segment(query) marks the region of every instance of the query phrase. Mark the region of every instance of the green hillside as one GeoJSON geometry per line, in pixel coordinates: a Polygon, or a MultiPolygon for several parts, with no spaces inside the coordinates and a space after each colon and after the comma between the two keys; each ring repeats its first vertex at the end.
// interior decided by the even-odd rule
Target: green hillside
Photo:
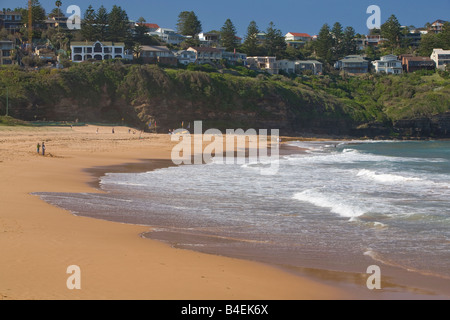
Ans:
{"type": "Polygon", "coordinates": [[[307,133],[362,136],[395,135],[446,136],[450,123],[446,120],[450,105],[450,80],[447,73],[388,75],[377,75],[369,74],[359,77],[323,76],[304,76],[293,78],[277,75],[273,76],[252,74],[244,70],[231,70],[227,72],[209,72],[175,69],[165,69],[152,65],[124,65],[119,62],[106,62],[93,64],[79,64],[63,70],[48,69],[32,72],[27,72],[14,67],[0,69],[0,113],[5,115],[6,87],[9,88],[10,115],[16,118],[29,121],[66,121],[124,123],[146,129],[149,122],[156,123],[160,132],[179,127],[182,121],[186,123],[202,119],[205,128],[212,127],[221,129],[234,128],[280,128],[282,134],[307,133]],[[416,127],[419,120],[424,123],[416,127]]]}

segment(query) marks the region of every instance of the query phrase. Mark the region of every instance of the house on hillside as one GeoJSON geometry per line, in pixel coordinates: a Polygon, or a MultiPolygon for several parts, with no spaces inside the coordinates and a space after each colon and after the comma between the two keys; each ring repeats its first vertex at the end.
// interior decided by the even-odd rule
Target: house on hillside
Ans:
{"type": "Polygon", "coordinates": [[[450,50],[437,49],[433,49],[433,51],[430,57],[435,63],[436,67],[437,68],[441,70],[446,70],[447,65],[450,65],[450,50]]]}
{"type": "Polygon", "coordinates": [[[174,51],[174,54],[180,64],[187,65],[191,63],[195,63],[196,59],[196,53],[192,51],[184,50],[180,50],[178,51],[174,51]]]}
{"type": "Polygon", "coordinates": [[[376,73],[395,74],[401,74],[403,70],[402,66],[402,62],[394,55],[387,55],[380,58],[382,59],[374,61],[372,63],[375,69],[376,73]]]}
{"type": "Polygon", "coordinates": [[[266,40],[267,34],[263,32],[260,32],[256,34],[257,44],[260,45],[264,44],[264,43],[266,40]]]}
{"type": "Polygon", "coordinates": [[[443,27],[446,22],[446,21],[439,19],[435,21],[431,24],[430,30],[431,32],[438,33],[442,32],[443,27]]]}
{"type": "Polygon", "coordinates": [[[296,70],[295,69],[295,61],[289,60],[284,59],[284,60],[277,60],[279,72],[281,71],[288,74],[294,74],[296,70]]]}
{"type": "Polygon", "coordinates": [[[285,35],[285,39],[287,46],[290,46],[296,48],[300,48],[304,46],[307,42],[312,41],[313,38],[308,34],[306,33],[300,33],[290,32],[285,35]]]}
{"type": "Polygon", "coordinates": [[[276,57],[262,56],[257,56],[253,57],[247,57],[247,66],[251,69],[255,70],[259,70],[267,72],[270,74],[278,74],[279,72],[278,62],[276,61],[276,57]]]}
{"type": "Polygon", "coordinates": [[[172,51],[165,46],[149,46],[145,45],[141,46],[140,53],[140,57],[144,63],[154,64],[158,63],[162,64],[175,66],[178,65],[178,61],[172,51]]]}
{"type": "Polygon", "coordinates": [[[340,60],[335,63],[335,69],[342,71],[349,74],[354,75],[368,73],[369,69],[369,61],[365,60],[361,55],[349,55],[340,60]]]}
{"type": "Polygon", "coordinates": [[[321,62],[314,60],[297,60],[299,61],[295,61],[295,71],[297,74],[301,74],[308,70],[310,70],[313,75],[319,75],[323,73],[323,65],[321,62]]]}
{"type": "Polygon", "coordinates": [[[126,55],[124,43],[120,42],[116,43],[112,42],[102,42],[98,41],[94,42],[84,41],[86,42],[72,42],[70,47],[71,49],[71,60],[74,62],[81,62],[86,61],[92,59],[100,61],[104,60],[113,59],[121,59],[128,58],[126,55]]]}
{"type": "Polygon", "coordinates": [[[420,70],[433,70],[437,67],[435,63],[431,58],[427,57],[415,57],[411,55],[401,55],[400,57],[402,60],[402,66],[404,71],[409,73],[412,72],[420,70]]]}
{"type": "Polygon", "coordinates": [[[162,42],[173,45],[178,45],[185,41],[185,37],[175,32],[175,30],[166,28],[158,28],[157,30],[153,32],[149,32],[149,34],[155,36],[159,37],[162,42]]]}
{"type": "Polygon", "coordinates": [[[233,65],[240,64],[246,65],[247,55],[243,53],[235,52],[229,52],[224,50],[226,49],[222,48],[218,48],[222,51],[222,59],[224,59],[229,63],[233,65]]]}
{"type": "Polygon", "coordinates": [[[213,64],[218,62],[223,58],[222,53],[222,51],[216,48],[208,47],[191,47],[186,50],[188,51],[195,52],[196,62],[194,63],[200,64],[211,63],[213,64]]]}
{"type": "Polygon", "coordinates": [[[39,57],[40,60],[45,62],[47,63],[51,63],[55,64],[57,61],[57,57],[55,51],[47,47],[38,46],[35,50],[35,53],[37,57],[39,57]]]}
{"type": "MultiPolygon", "coordinates": [[[[144,23],[144,24],[148,29],[148,33],[155,32],[160,28],[158,24],[152,23],[144,23]]],[[[136,25],[138,25],[137,23],[136,25]]]]}
{"type": "Polygon", "coordinates": [[[366,35],[361,38],[355,39],[356,46],[359,50],[363,50],[369,46],[374,47],[378,47],[386,41],[388,40],[386,39],[381,37],[381,35],[366,35]]]}
{"type": "Polygon", "coordinates": [[[2,41],[0,41],[0,65],[11,65],[12,63],[12,57],[13,43],[12,41],[4,40],[2,41]]]}
{"type": "Polygon", "coordinates": [[[307,42],[312,40],[312,38],[309,34],[305,33],[300,33],[290,32],[285,35],[285,40],[288,41],[300,41],[307,42]]]}
{"type": "Polygon", "coordinates": [[[201,33],[198,35],[200,43],[205,46],[218,46],[220,43],[220,38],[221,38],[219,33],[209,32],[211,33],[201,33]]]}
{"type": "Polygon", "coordinates": [[[0,20],[2,27],[9,31],[13,33],[19,30],[22,25],[22,15],[20,12],[16,11],[7,11],[3,9],[0,13],[0,20]]]}

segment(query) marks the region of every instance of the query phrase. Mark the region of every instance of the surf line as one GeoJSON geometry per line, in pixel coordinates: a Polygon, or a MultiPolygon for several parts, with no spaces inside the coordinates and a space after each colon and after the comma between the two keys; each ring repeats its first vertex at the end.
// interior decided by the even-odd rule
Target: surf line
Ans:
{"type": "Polygon", "coordinates": [[[187,164],[196,164],[196,165],[213,162],[223,164],[245,164],[246,160],[246,150],[248,150],[248,158],[255,159],[259,162],[265,164],[260,169],[261,175],[274,175],[278,172],[279,166],[279,129],[271,129],[270,136],[268,136],[268,129],[261,129],[258,131],[254,129],[249,129],[245,131],[242,129],[227,129],[225,137],[220,130],[212,128],[203,132],[203,126],[202,121],[195,121],[193,136],[187,129],[177,129],[171,135],[171,141],[179,143],[172,148],[171,155],[172,162],[176,165],[187,164]],[[204,147],[204,142],[210,143],[204,147]],[[268,151],[270,148],[270,156],[268,151]]]}

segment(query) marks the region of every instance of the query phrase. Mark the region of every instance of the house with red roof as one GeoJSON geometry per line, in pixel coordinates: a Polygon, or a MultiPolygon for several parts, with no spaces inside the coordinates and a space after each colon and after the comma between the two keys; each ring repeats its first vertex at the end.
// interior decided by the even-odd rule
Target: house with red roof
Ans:
{"type": "Polygon", "coordinates": [[[150,30],[147,32],[154,32],[160,28],[158,24],[152,23],[144,23],[144,25],[150,30]]]}
{"type": "Polygon", "coordinates": [[[285,40],[288,41],[300,41],[307,42],[312,40],[312,38],[309,34],[305,33],[300,33],[290,32],[285,35],[285,40]]]}

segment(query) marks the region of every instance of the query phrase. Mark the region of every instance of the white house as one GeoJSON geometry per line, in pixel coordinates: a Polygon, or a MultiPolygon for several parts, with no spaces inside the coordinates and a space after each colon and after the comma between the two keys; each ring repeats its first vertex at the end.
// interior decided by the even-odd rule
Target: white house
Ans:
{"type": "Polygon", "coordinates": [[[323,64],[320,62],[316,60],[298,60],[296,61],[295,62],[295,72],[300,74],[307,70],[311,71],[313,75],[317,75],[322,74],[323,70],[323,64]]]}
{"type": "Polygon", "coordinates": [[[381,57],[381,60],[377,60],[372,62],[373,66],[374,66],[376,73],[395,74],[401,74],[403,69],[402,66],[402,62],[394,55],[388,55],[381,57]]]}
{"type": "Polygon", "coordinates": [[[71,46],[71,58],[73,62],[81,62],[86,61],[90,59],[100,60],[116,59],[120,59],[127,58],[124,47],[125,47],[124,43],[120,42],[119,43],[109,42],[99,42],[101,41],[91,42],[86,41],[84,42],[72,42],[70,48],[71,46]]]}
{"type": "Polygon", "coordinates": [[[262,70],[267,72],[270,74],[278,74],[279,72],[278,62],[276,61],[276,57],[262,56],[257,56],[253,57],[247,57],[247,64],[250,68],[258,70],[262,70]]]}
{"type": "Polygon", "coordinates": [[[223,58],[222,53],[222,51],[216,48],[206,47],[191,47],[186,50],[189,51],[194,52],[196,56],[196,63],[200,64],[209,63],[213,63],[217,62],[223,58]]]}
{"type": "Polygon", "coordinates": [[[148,34],[159,37],[162,41],[168,44],[177,45],[181,44],[185,39],[185,37],[175,32],[175,30],[166,28],[159,28],[155,31],[148,34]]]}
{"type": "Polygon", "coordinates": [[[202,45],[210,46],[214,46],[219,44],[220,42],[220,38],[221,38],[219,33],[201,33],[198,35],[199,41],[200,41],[202,45]]]}
{"type": "Polygon", "coordinates": [[[441,70],[445,70],[447,65],[450,65],[450,50],[437,49],[433,49],[433,51],[430,57],[436,63],[436,67],[441,70]]]}
{"type": "Polygon", "coordinates": [[[295,73],[295,61],[287,60],[277,60],[279,71],[282,71],[286,73],[295,73]]]}
{"type": "Polygon", "coordinates": [[[196,61],[196,53],[192,51],[184,50],[180,50],[178,51],[174,51],[174,53],[175,55],[178,60],[178,62],[184,65],[187,65],[191,63],[195,63],[196,61]]]}
{"type": "Polygon", "coordinates": [[[305,33],[300,33],[290,32],[285,35],[285,40],[288,41],[300,41],[307,42],[312,40],[312,38],[309,34],[305,33]]]}

